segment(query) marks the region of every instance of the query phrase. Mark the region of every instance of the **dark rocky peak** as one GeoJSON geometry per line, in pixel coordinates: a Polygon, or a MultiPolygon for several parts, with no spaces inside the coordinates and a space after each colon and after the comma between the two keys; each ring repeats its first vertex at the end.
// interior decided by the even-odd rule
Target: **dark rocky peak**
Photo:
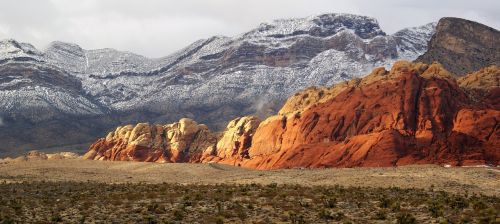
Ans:
{"type": "Polygon", "coordinates": [[[21,57],[35,57],[41,55],[41,52],[36,49],[33,45],[26,43],[19,42],[13,39],[6,39],[1,41],[0,42],[0,59],[16,58],[21,57]]]}
{"type": "Polygon", "coordinates": [[[76,44],[63,42],[59,41],[55,41],[51,43],[50,43],[46,49],[45,52],[47,54],[54,54],[71,55],[83,57],[85,54],[85,50],[80,47],[80,46],[76,44]]]}
{"type": "Polygon", "coordinates": [[[378,36],[384,36],[386,35],[381,29],[376,19],[370,17],[348,14],[323,14],[313,19],[313,22],[319,26],[320,28],[317,34],[319,35],[314,35],[312,32],[313,36],[328,36],[333,35],[340,31],[345,30],[351,30],[360,37],[364,39],[372,38],[378,36]]]}
{"type": "Polygon", "coordinates": [[[270,23],[263,23],[257,28],[245,34],[244,37],[250,37],[259,38],[266,37],[281,38],[302,35],[308,35],[318,37],[326,37],[334,35],[345,30],[349,30],[364,39],[369,39],[378,36],[384,36],[386,35],[381,29],[376,19],[370,17],[348,14],[321,14],[323,15],[312,16],[304,18],[284,19],[275,20],[270,23]]]}
{"type": "Polygon", "coordinates": [[[436,61],[442,64],[446,69],[455,74],[462,75],[472,72],[491,65],[500,65],[500,32],[494,28],[475,22],[458,18],[445,17],[440,20],[436,27],[436,33],[431,39],[426,53],[415,60],[419,62],[430,63],[436,61]]]}

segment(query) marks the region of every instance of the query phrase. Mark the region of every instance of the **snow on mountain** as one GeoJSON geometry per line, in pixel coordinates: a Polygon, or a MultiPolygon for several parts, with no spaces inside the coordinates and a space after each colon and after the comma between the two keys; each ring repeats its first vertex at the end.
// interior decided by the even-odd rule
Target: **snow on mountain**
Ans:
{"type": "MultiPolygon", "coordinates": [[[[32,119],[37,111],[52,111],[44,119],[63,113],[82,115],[124,113],[138,111],[142,114],[166,114],[169,120],[179,116],[190,116],[219,128],[232,117],[256,113],[261,109],[262,102],[278,106],[291,94],[312,85],[330,85],[364,75],[374,67],[389,66],[396,60],[413,60],[425,52],[429,40],[434,32],[435,24],[429,24],[419,27],[404,29],[391,35],[384,33],[374,18],[347,14],[326,14],[304,18],[275,20],[235,37],[218,36],[197,41],[183,49],[163,58],[152,59],[128,52],[111,49],[87,50],[77,45],[63,42],[54,42],[41,52],[31,45],[11,40],[0,41],[0,117],[16,117],[30,105],[28,111],[34,111],[25,117],[32,119]]],[[[159,117],[144,117],[148,121],[157,121],[159,117]]]]}
{"type": "Polygon", "coordinates": [[[419,27],[406,28],[395,33],[396,34],[391,35],[398,40],[397,48],[399,56],[403,58],[410,58],[413,60],[426,52],[428,43],[435,31],[437,23],[433,22],[419,27]]]}
{"type": "Polygon", "coordinates": [[[20,43],[12,39],[8,39],[0,41],[0,61],[5,62],[3,61],[16,60],[42,60],[43,56],[41,52],[32,45],[27,43],[20,43]]]}
{"type": "MultiPolygon", "coordinates": [[[[4,116],[24,117],[34,122],[49,119],[61,113],[75,115],[92,115],[103,114],[105,110],[98,103],[93,101],[92,97],[86,96],[79,80],[70,75],[55,69],[40,62],[36,63],[29,62],[10,62],[0,66],[0,115],[4,116]]],[[[21,59],[27,56],[22,54],[21,59]]]]}
{"type": "Polygon", "coordinates": [[[262,23],[258,28],[243,35],[246,38],[251,38],[258,39],[264,37],[268,37],[283,38],[292,36],[305,35],[324,37],[331,36],[344,30],[350,30],[354,32],[363,39],[373,38],[372,37],[385,34],[380,28],[377,21],[373,18],[349,14],[324,14],[317,16],[311,16],[306,18],[290,19],[282,19],[276,20],[270,23],[262,23]]]}
{"type": "Polygon", "coordinates": [[[150,109],[165,108],[178,105],[222,103],[228,100],[244,100],[249,101],[261,94],[269,96],[271,100],[283,99],[294,92],[310,85],[329,85],[361,75],[375,66],[389,66],[394,60],[403,59],[412,60],[425,51],[427,42],[433,33],[435,24],[401,30],[393,35],[386,35],[380,28],[376,20],[370,17],[345,14],[326,14],[304,18],[276,20],[270,23],[264,23],[255,29],[236,37],[215,37],[205,40],[201,40],[169,57],[158,59],[151,59],[128,52],[123,52],[112,49],[86,50],[74,44],[53,41],[45,51],[40,52],[31,45],[9,40],[0,42],[0,55],[2,59],[22,58],[32,58],[42,63],[56,67],[77,77],[82,83],[82,88],[101,103],[115,110],[125,110],[145,107],[150,109]],[[162,107],[157,103],[170,104],[162,107]],[[215,90],[222,95],[213,94],[215,90]]]}

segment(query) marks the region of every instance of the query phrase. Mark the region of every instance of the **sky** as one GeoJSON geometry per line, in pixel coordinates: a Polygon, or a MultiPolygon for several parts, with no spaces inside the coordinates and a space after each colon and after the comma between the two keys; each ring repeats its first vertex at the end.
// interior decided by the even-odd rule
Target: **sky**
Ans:
{"type": "Polygon", "coordinates": [[[233,0],[66,0],[0,0],[0,39],[12,38],[20,41],[30,43],[43,50],[53,40],[75,43],[86,49],[111,48],[137,53],[149,57],[162,57],[179,50],[197,40],[211,37],[215,35],[234,36],[253,29],[261,23],[283,18],[298,18],[327,13],[350,13],[375,17],[384,31],[389,34],[406,27],[418,26],[437,21],[442,17],[448,16],[464,18],[482,23],[497,29],[500,29],[500,0],[494,0],[376,0],[233,0]]]}

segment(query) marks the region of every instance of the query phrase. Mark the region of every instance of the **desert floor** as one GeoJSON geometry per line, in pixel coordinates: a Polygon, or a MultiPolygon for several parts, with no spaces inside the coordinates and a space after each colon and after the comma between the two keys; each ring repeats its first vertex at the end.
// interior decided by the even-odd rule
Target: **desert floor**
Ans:
{"type": "Polygon", "coordinates": [[[496,196],[500,195],[500,168],[462,167],[447,168],[431,165],[397,167],[399,168],[349,168],[327,169],[294,169],[259,171],[218,164],[167,164],[132,162],[120,162],[73,160],[50,160],[45,161],[15,162],[0,164],[0,181],[5,182],[36,181],[87,181],[107,183],[165,183],[188,184],[248,184],[252,183],[265,184],[275,183],[280,184],[296,184],[306,186],[315,186],[322,185],[329,186],[338,185],[348,187],[389,187],[412,188],[443,190],[453,193],[475,193],[496,196]]]}
{"type": "Polygon", "coordinates": [[[309,169],[297,169],[260,171],[216,164],[165,164],[130,162],[85,161],[73,159],[1,163],[0,168],[0,223],[237,223],[430,223],[500,223],[500,170],[496,168],[447,168],[436,166],[413,166],[393,168],[309,169]]]}

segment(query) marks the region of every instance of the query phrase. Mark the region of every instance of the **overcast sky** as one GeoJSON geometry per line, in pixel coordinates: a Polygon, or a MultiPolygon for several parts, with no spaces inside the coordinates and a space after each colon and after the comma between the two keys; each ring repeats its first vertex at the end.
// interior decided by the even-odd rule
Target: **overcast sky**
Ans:
{"type": "Polygon", "coordinates": [[[11,38],[30,43],[41,49],[54,40],[76,43],[87,49],[92,49],[109,47],[133,52],[152,57],[165,56],[186,46],[196,40],[216,35],[233,36],[249,30],[264,22],[280,18],[302,17],[325,13],[351,13],[375,17],[379,22],[383,30],[390,34],[402,28],[421,25],[435,21],[444,16],[460,17],[476,21],[498,29],[500,25],[500,0],[412,0],[337,0],[184,0],[17,0],[0,0],[0,39],[11,38]]]}

